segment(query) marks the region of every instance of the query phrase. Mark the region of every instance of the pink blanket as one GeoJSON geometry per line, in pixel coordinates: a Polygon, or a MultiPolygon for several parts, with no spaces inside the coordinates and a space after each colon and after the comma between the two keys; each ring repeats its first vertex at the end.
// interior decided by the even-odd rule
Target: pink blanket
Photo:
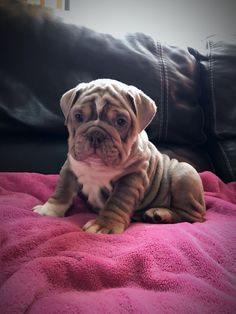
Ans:
{"type": "Polygon", "coordinates": [[[206,222],[202,223],[182,223],[171,225],[157,225],[141,223],[134,223],[121,235],[88,234],[81,230],[81,226],[88,220],[95,216],[79,198],[66,218],[57,218],[43,217],[31,211],[32,207],[40,202],[45,202],[55,186],[58,176],[23,173],[0,173],[0,240],[1,244],[0,265],[0,313],[31,313],[35,314],[86,313],[201,313],[236,313],[236,183],[225,184],[209,171],[201,174],[204,186],[207,208],[206,222]]]}

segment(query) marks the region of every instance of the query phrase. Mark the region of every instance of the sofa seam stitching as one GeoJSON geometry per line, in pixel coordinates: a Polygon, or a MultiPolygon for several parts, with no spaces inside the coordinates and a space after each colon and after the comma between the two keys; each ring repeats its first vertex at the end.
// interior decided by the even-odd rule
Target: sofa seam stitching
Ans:
{"type": "Polygon", "coordinates": [[[160,63],[161,75],[161,94],[162,112],[162,117],[161,134],[161,140],[165,139],[164,138],[164,123],[165,105],[165,95],[164,90],[165,84],[165,72],[163,60],[162,51],[162,45],[163,44],[159,43],[159,52],[161,64],[160,63]]]}
{"type": "Polygon", "coordinates": [[[209,50],[209,60],[210,78],[211,95],[212,103],[212,109],[213,127],[214,134],[217,138],[216,125],[216,105],[215,101],[214,84],[214,79],[213,64],[214,62],[212,50],[212,44],[210,40],[208,40],[209,50]]]}
{"type": "Polygon", "coordinates": [[[161,50],[161,44],[157,42],[155,42],[155,45],[157,53],[157,61],[159,56],[160,57],[161,63],[159,63],[160,67],[160,90],[161,94],[160,105],[160,115],[159,134],[159,139],[160,141],[162,136],[163,120],[163,71],[162,67],[161,50]]]}
{"type": "Polygon", "coordinates": [[[168,129],[168,117],[169,111],[168,113],[169,96],[169,80],[167,68],[166,61],[164,57],[163,48],[161,48],[162,54],[161,53],[162,60],[164,71],[164,77],[166,85],[166,93],[165,97],[166,103],[165,109],[166,109],[166,117],[165,134],[165,140],[167,139],[168,129]]]}

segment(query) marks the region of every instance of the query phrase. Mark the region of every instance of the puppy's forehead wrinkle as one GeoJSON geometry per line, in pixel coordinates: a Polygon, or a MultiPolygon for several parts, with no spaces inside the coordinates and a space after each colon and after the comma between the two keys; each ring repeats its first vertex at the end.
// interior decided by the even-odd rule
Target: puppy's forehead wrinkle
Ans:
{"type": "Polygon", "coordinates": [[[111,104],[111,105],[116,103],[116,101],[123,105],[124,106],[126,106],[128,101],[128,92],[122,85],[123,89],[115,84],[103,83],[105,84],[99,85],[93,84],[89,85],[84,89],[80,92],[79,103],[90,102],[93,100],[96,102],[98,112],[100,111],[101,106],[106,104],[106,102],[111,104]]]}
{"type": "Polygon", "coordinates": [[[97,96],[96,93],[90,94],[85,93],[80,95],[82,96],[79,98],[79,102],[77,103],[82,104],[87,102],[91,102],[94,101],[97,96]]]}

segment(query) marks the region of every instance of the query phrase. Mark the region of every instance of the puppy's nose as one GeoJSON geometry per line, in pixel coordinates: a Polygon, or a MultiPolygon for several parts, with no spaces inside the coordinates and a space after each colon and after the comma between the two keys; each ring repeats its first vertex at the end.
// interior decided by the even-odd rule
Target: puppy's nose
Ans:
{"type": "Polygon", "coordinates": [[[91,147],[96,148],[98,148],[104,140],[105,138],[105,134],[102,133],[98,131],[93,131],[88,134],[88,139],[91,147]]]}

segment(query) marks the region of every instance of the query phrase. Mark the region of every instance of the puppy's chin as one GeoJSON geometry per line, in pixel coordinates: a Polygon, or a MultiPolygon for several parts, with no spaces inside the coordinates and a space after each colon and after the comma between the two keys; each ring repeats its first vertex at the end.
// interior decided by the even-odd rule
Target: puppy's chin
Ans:
{"type": "Polygon", "coordinates": [[[85,160],[86,163],[87,161],[87,163],[99,166],[104,166],[105,164],[103,160],[103,158],[102,160],[99,156],[95,155],[90,155],[92,156],[88,156],[85,160]]]}

